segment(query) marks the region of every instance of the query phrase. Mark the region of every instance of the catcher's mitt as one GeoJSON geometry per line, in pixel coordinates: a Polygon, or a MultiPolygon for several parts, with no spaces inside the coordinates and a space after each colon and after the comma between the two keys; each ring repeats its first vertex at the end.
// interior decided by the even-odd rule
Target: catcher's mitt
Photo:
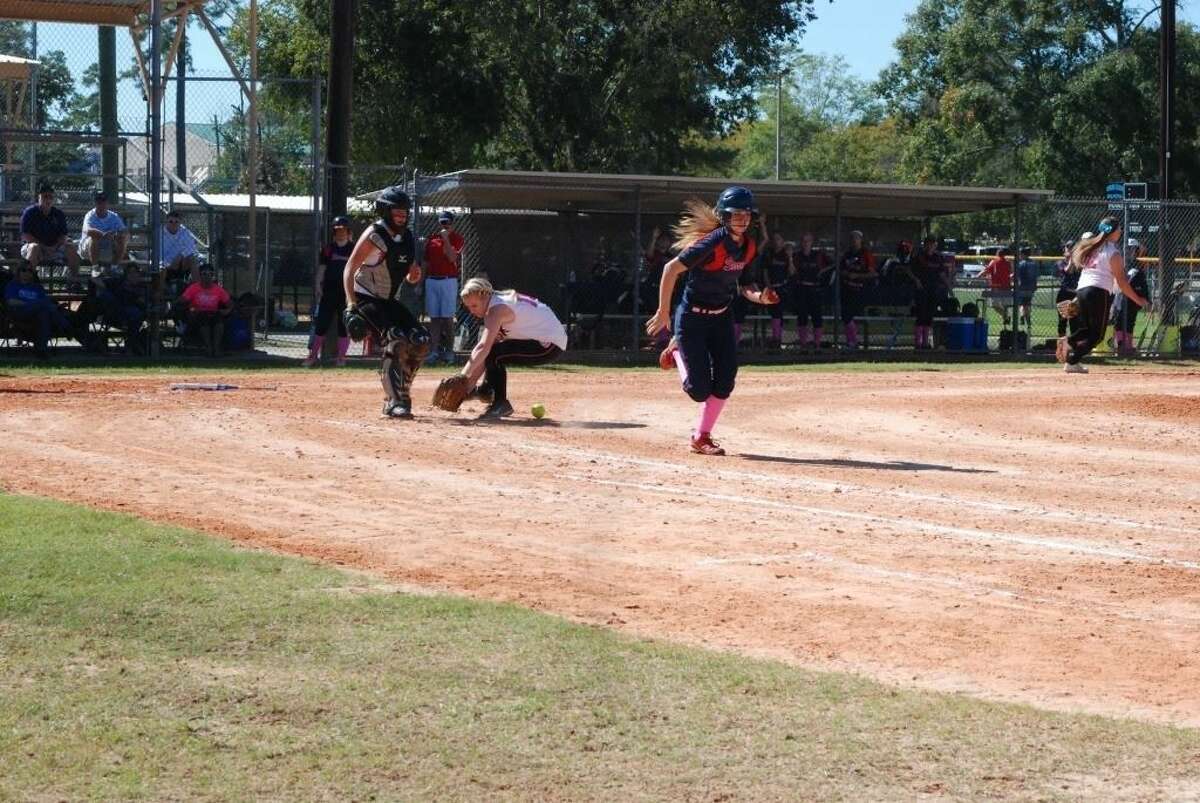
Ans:
{"type": "Polygon", "coordinates": [[[369,327],[367,320],[358,310],[356,306],[348,306],[343,313],[343,323],[350,338],[356,342],[362,341],[368,333],[369,327]]]}
{"type": "Polygon", "coordinates": [[[447,411],[454,412],[458,410],[471,389],[468,377],[462,374],[456,374],[441,381],[433,396],[433,404],[437,407],[447,411]]]}
{"type": "Polygon", "coordinates": [[[1060,316],[1065,319],[1070,319],[1076,317],[1079,313],[1079,305],[1077,300],[1073,299],[1069,299],[1058,303],[1056,306],[1060,316]]]}

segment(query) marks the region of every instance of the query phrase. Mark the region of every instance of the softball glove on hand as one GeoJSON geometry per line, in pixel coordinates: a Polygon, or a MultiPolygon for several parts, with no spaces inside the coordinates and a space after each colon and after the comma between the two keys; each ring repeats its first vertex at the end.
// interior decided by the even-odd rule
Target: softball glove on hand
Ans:
{"type": "Polygon", "coordinates": [[[443,379],[435,391],[432,404],[441,409],[452,412],[457,411],[471,390],[470,382],[467,376],[461,374],[457,374],[443,379]]]}

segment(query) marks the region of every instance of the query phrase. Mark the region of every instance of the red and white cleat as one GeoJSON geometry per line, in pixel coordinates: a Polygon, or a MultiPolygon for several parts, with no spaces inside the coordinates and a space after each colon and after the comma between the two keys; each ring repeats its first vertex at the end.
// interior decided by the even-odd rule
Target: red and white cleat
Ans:
{"type": "Polygon", "coordinates": [[[725,450],[713,441],[709,433],[702,433],[697,437],[693,437],[690,442],[691,452],[709,456],[722,456],[726,454],[725,450]]]}
{"type": "Polygon", "coordinates": [[[675,354],[678,350],[678,344],[673,336],[669,341],[667,345],[660,354],[658,360],[660,368],[665,371],[670,371],[676,367],[675,354]]]}

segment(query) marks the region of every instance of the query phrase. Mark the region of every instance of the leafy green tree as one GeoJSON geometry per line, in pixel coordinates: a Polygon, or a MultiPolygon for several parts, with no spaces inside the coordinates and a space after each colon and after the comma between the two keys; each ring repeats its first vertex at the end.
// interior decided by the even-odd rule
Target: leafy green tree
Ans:
{"type": "MultiPolygon", "coordinates": [[[[1069,193],[1096,194],[1110,178],[1152,177],[1157,171],[1157,34],[1153,12],[1145,3],[1118,0],[922,0],[896,43],[899,59],[882,74],[876,85],[889,110],[909,131],[902,161],[903,172],[918,181],[930,183],[1043,186],[1069,193]]],[[[1200,115],[1200,71],[1198,34],[1187,25],[1179,28],[1179,144],[1195,141],[1200,115]]],[[[1194,165],[1179,164],[1183,186],[1194,193],[1194,165]]],[[[1179,148],[1180,156],[1195,149],[1179,148]]]]}
{"type": "Polygon", "coordinates": [[[897,134],[894,127],[878,125],[881,115],[881,105],[871,86],[850,74],[847,62],[840,56],[812,55],[796,50],[785,59],[782,103],[777,102],[778,85],[774,81],[759,88],[755,96],[759,112],[741,128],[735,170],[737,175],[755,178],[774,177],[777,108],[782,108],[782,127],[780,132],[781,178],[834,181],[881,180],[892,177],[897,134]],[[893,151],[879,153],[877,165],[875,152],[881,149],[893,151]],[[890,148],[884,148],[884,140],[892,142],[890,148]]]}
{"type": "MultiPolygon", "coordinates": [[[[669,171],[703,162],[724,153],[705,144],[730,132],[754,106],[753,88],[774,72],[781,45],[797,36],[812,16],[813,0],[746,0],[741,3],[715,3],[709,0],[607,2],[603,0],[491,0],[472,4],[414,0],[360,0],[354,70],[353,156],[359,162],[398,162],[406,157],[428,170],[478,166],[587,171],[669,171]]],[[[324,74],[327,68],[328,0],[268,0],[260,17],[265,71],[295,75],[324,74]]],[[[294,88],[296,104],[308,101],[294,88]]]]}

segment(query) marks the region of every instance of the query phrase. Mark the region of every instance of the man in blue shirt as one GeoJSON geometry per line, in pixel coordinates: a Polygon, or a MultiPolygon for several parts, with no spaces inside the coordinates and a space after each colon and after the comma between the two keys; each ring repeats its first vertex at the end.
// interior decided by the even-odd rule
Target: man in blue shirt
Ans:
{"type": "Polygon", "coordinates": [[[1032,300],[1037,287],[1039,275],[1039,268],[1037,262],[1032,259],[1032,249],[1028,247],[1021,247],[1019,253],[1020,258],[1016,266],[1020,321],[1028,328],[1030,324],[1030,319],[1032,300]]]}
{"type": "Polygon", "coordinates": [[[22,243],[21,255],[36,270],[41,263],[67,264],[71,277],[78,277],[79,258],[73,242],[67,236],[68,229],[65,214],[54,205],[54,188],[45,182],[39,189],[39,203],[28,207],[23,211],[20,222],[20,231],[22,243]]]}
{"type": "Polygon", "coordinates": [[[6,284],[4,296],[7,315],[14,323],[33,327],[34,346],[35,354],[42,359],[48,358],[48,344],[52,334],[68,332],[71,328],[69,321],[61,309],[50,299],[45,290],[37,281],[33,268],[27,264],[19,267],[16,277],[6,284]]]}

